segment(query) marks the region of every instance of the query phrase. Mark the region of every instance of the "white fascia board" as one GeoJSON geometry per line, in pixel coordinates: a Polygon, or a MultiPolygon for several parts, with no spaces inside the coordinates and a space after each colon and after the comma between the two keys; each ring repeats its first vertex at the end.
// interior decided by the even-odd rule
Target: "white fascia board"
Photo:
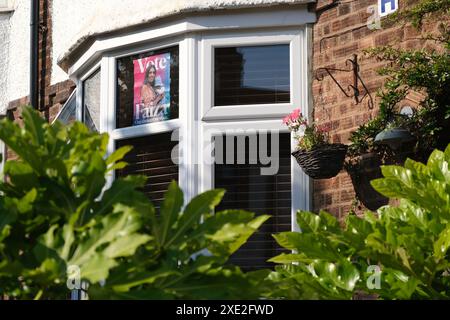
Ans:
{"type": "MultiPolygon", "coordinates": [[[[98,39],[82,54],[80,58],[67,68],[69,76],[72,80],[76,80],[83,71],[91,64],[101,58],[104,53],[108,52],[121,50],[147,43],[160,40],[164,38],[172,37],[187,33],[215,31],[222,30],[226,31],[237,30],[265,29],[270,30],[274,28],[301,26],[317,21],[315,13],[309,12],[305,6],[304,8],[292,9],[286,9],[275,11],[264,11],[228,14],[218,14],[206,16],[192,16],[181,19],[177,22],[166,23],[158,26],[141,30],[98,39]]],[[[59,61],[59,66],[64,66],[65,61],[59,61]]]]}

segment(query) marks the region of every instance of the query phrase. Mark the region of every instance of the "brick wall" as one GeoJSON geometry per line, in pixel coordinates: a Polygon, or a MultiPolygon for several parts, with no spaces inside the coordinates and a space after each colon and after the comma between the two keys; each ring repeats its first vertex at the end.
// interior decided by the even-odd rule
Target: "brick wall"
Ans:
{"type": "MultiPolygon", "coordinates": [[[[353,98],[347,98],[340,90],[330,77],[326,76],[323,81],[314,80],[312,89],[314,100],[314,118],[319,120],[319,123],[329,123],[332,129],[331,134],[332,142],[348,143],[351,132],[376,114],[378,99],[375,92],[382,86],[384,79],[375,71],[385,63],[364,56],[363,50],[371,47],[389,45],[404,48],[429,48],[434,46],[434,42],[419,40],[420,33],[411,26],[397,23],[387,28],[382,22],[382,29],[376,30],[370,30],[367,26],[367,21],[372,14],[367,7],[377,4],[377,0],[344,0],[340,1],[326,0],[318,0],[316,5],[317,21],[314,27],[314,43],[313,64],[314,70],[323,67],[348,69],[345,63],[353,54],[357,54],[360,65],[360,74],[375,102],[375,108],[370,111],[367,105],[367,100],[357,105],[353,98]]],[[[326,210],[340,218],[344,217],[351,207],[355,196],[351,180],[346,172],[342,171],[337,177],[331,179],[314,181],[313,205],[316,212],[322,209],[326,210]]],[[[352,83],[352,73],[337,72],[333,75],[345,88],[352,83]]],[[[422,96],[414,93],[404,105],[417,105],[422,96]]],[[[434,31],[437,27],[437,23],[430,23],[424,25],[424,32],[434,31]]],[[[400,8],[406,1],[399,0],[400,8]]]]}

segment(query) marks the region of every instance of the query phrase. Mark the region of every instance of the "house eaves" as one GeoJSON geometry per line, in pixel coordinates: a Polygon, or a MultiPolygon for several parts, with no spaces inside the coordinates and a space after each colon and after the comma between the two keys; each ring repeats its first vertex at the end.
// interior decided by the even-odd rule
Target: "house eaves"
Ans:
{"type": "Polygon", "coordinates": [[[275,6],[284,6],[315,3],[315,0],[151,0],[133,0],[131,5],[127,6],[124,10],[124,4],[127,0],[102,0],[98,2],[97,8],[91,16],[92,17],[68,43],[61,51],[58,60],[58,65],[67,72],[70,65],[83,50],[97,39],[111,34],[123,32],[155,23],[158,21],[185,14],[206,14],[209,12],[216,11],[257,8],[265,8],[275,6]],[[106,4],[104,1],[107,1],[107,10],[105,10],[106,4]]]}

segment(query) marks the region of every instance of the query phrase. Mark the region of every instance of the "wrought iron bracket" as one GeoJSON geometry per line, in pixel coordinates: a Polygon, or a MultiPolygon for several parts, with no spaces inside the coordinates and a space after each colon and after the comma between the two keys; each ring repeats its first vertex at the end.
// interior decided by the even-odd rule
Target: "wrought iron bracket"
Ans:
{"type": "Polygon", "coordinates": [[[356,104],[361,103],[366,97],[368,98],[367,103],[369,109],[373,109],[374,105],[373,99],[370,93],[362,79],[359,72],[360,70],[358,62],[358,58],[356,54],[354,54],[352,59],[347,59],[345,63],[350,69],[328,68],[318,68],[316,71],[316,76],[315,76],[318,81],[323,81],[325,77],[325,73],[329,75],[346,97],[354,97],[356,104]],[[344,88],[338,81],[333,74],[333,72],[349,72],[353,73],[353,84],[349,84],[346,91],[344,88]],[[363,93],[359,90],[361,85],[364,90],[363,93]]]}

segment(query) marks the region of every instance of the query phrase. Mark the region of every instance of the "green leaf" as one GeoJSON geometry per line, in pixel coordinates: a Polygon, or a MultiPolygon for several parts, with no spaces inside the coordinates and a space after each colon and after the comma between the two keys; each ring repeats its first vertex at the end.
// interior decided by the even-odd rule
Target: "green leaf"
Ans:
{"type": "Polygon", "coordinates": [[[305,255],[305,261],[308,261],[316,259],[327,259],[332,260],[339,259],[339,253],[337,249],[337,246],[332,244],[332,242],[328,240],[324,237],[319,237],[314,234],[306,234],[294,232],[284,232],[273,236],[278,244],[283,247],[290,250],[294,250],[305,255]]]}
{"type": "Polygon", "coordinates": [[[169,186],[167,191],[163,202],[161,208],[161,221],[159,235],[159,240],[160,246],[165,246],[167,238],[171,235],[172,229],[179,217],[183,204],[183,194],[181,190],[173,180],[169,186]]]}
{"type": "Polygon", "coordinates": [[[67,260],[68,260],[70,252],[70,250],[75,240],[75,237],[73,227],[73,223],[72,223],[65,225],[63,228],[62,235],[64,243],[63,247],[60,253],[62,259],[67,260]]]}
{"type": "Polygon", "coordinates": [[[341,288],[348,291],[353,291],[357,283],[360,278],[360,275],[356,267],[349,262],[344,260],[337,263],[331,263],[322,261],[314,262],[310,265],[311,271],[313,276],[317,277],[319,282],[326,286],[336,287],[341,288]]]}
{"type": "Polygon", "coordinates": [[[189,229],[200,222],[200,218],[204,215],[212,212],[212,211],[217,204],[219,204],[225,192],[224,190],[211,190],[203,193],[197,196],[189,203],[179,219],[178,224],[178,228],[174,231],[169,240],[165,243],[164,247],[167,248],[171,245],[176,243],[189,229]]]}
{"type": "Polygon", "coordinates": [[[13,212],[8,210],[1,210],[0,213],[0,232],[2,232],[4,228],[5,228],[10,224],[16,221],[18,215],[13,212]]]}
{"type": "Polygon", "coordinates": [[[134,148],[131,146],[124,146],[116,150],[106,159],[106,163],[108,166],[117,162],[123,159],[124,156],[134,148]]]}
{"type": "Polygon", "coordinates": [[[289,254],[283,253],[279,255],[272,258],[268,260],[270,262],[282,264],[289,264],[304,261],[305,256],[302,254],[289,254]]]}
{"type": "MultiPolygon", "coordinates": [[[[228,217],[231,215],[238,216],[242,212],[236,211],[226,211],[216,214],[218,220],[223,220],[224,218],[229,221],[223,224],[213,233],[207,234],[206,238],[214,242],[209,247],[212,252],[215,253],[223,252],[227,255],[231,255],[235,252],[247,241],[249,237],[253,235],[262,224],[270,218],[270,216],[264,215],[259,216],[249,221],[243,221],[237,224],[236,220],[232,221],[234,217],[228,217]]],[[[204,223],[209,227],[209,220],[215,220],[213,217],[204,223]]]]}
{"type": "Polygon", "coordinates": [[[450,226],[447,226],[441,233],[438,238],[434,243],[433,247],[434,251],[434,257],[437,261],[444,258],[445,257],[450,246],[450,226]]]}
{"type": "Polygon", "coordinates": [[[43,127],[47,124],[45,120],[40,116],[38,112],[37,112],[30,107],[25,107],[27,108],[23,108],[22,115],[24,121],[24,125],[25,129],[29,132],[31,137],[33,137],[34,143],[37,146],[45,144],[44,137],[45,133],[43,127]]]}
{"type": "Polygon", "coordinates": [[[136,189],[144,186],[147,179],[146,177],[138,175],[132,175],[124,178],[119,178],[114,181],[109,189],[104,192],[101,202],[97,204],[97,205],[94,211],[94,216],[102,216],[109,211],[111,211],[114,204],[120,203],[127,204],[130,200],[133,200],[133,195],[136,191],[136,189]]]}
{"type": "Polygon", "coordinates": [[[106,257],[111,258],[125,257],[133,255],[138,247],[148,242],[151,238],[150,236],[146,235],[137,234],[133,234],[126,237],[122,237],[110,243],[103,253],[106,257]]]}
{"type": "Polygon", "coordinates": [[[25,213],[31,211],[32,209],[33,204],[36,199],[37,195],[37,191],[36,189],[32,189],[19,201],[16,202],[17,210],[21,213],[25,213]]]}
{"type": "Polygon", "coordinates": [[[131,288],[139,286],[145,284],[151,284],[159,279],[169,277],[167,276],[179,275],[179,271],[164,268],[160,268],[153,272],[146,272],[138,273],[134,274],[122,283],[115,283],[112,287],[114,291],[119,292],[125,292],[130,291],[131,288]]]}
{"type": "Polygon", "coordinates": [[[6,161],[4,168],[4,173],[10,177],[10,181],[15,187],[22,188],[24,192],[26,187],[27,189],[31,186],[35,186],[38,185],[38,178],[35,173],[32,167],[31,167],[26,163],[15,161],[6,161]]]}
{"type": "Polygon", "coordinates": [[[126,167],[127,165],[128,167],[128,163],[124,162],[118,162],[113,165],[109,167],[108,166],[108,171],[111,171],[120,170],[126,167]]]}
{"type": "Polygon", "coordinates": [[[114,241],[123,237],[127,237],[131,235],[140,228],[140,223],[137,219],[137,215],[131,208],[121,205],[115,205],[114,214],[105,217],[101,220],[99,228],[90,230],[87,240],[79,244],[69,262],[70,265],[78,265],[80,266],[88,261],[93,256],[94,256],[98,248],[103,245],[114,241]]]}
{"type": "Polygon", "coordinates": [[[82,265],[81,270],[81,277],[90,281],[94,283],[107,279],[109,274],[109,270],[116,266],[117,262],[113,259],[104,256],[100,254],[94,254],[87,262],[82,265]]]}
{"type": "Polygon", "coordinates": [[[321,220],[319,216],[309,212],[305,211],[298,211],[297,214],[297,221],[300,228],[303,232],[317,232],[320,226],[321,220]]]}

